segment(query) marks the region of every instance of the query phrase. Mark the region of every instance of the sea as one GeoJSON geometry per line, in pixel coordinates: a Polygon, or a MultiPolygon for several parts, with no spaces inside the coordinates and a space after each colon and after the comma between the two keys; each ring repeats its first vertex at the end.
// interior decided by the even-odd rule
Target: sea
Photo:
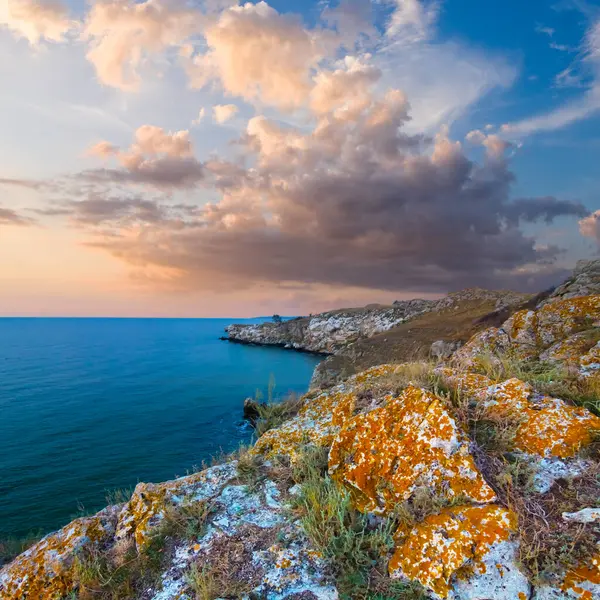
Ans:
{"type": "Polygon", "coordinates": [[[269,395],[269,381],[275,398],[306,391],[319,357],[276,348],[245,346],[219,340],[225,326],[233,322],[257,323],[262,319],[158,319],[0,318],[0,539],[56,530],[80,514],[88,514],[105,506],[107,494],[116,489],[131,489],[139,482],[159,482],[192,472],[215,455],[233,450],[251,440],[252,431],[242,420],[243,400],[259,391],[264,398],[269,395]]]}

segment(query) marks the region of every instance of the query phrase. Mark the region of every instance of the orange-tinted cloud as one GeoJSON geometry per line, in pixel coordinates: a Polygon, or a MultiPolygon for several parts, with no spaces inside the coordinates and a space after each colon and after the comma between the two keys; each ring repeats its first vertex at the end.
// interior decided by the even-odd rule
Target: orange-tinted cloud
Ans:
{"type": "Polygon", "coordinates": [[[63,3],[57,0],[50,1],[38,0],[0,0],[0,26],[5,26],[19,36],[27,39],[30,44],[36,44],[42,40],[47,40],[56,42],[63,41],[67,32],[76,25],[69,17],[67,8],[63,3]]]}

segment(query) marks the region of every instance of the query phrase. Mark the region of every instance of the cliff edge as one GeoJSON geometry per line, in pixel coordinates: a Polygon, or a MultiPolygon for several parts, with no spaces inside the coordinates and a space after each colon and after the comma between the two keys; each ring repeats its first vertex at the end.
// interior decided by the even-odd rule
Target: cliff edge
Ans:
{"type": "Polygon", "coordinates": [[[124,502],[75,521],[38,542],[0,570],[0,596],[5,600],[106,599],[191,600],[195,599],[338,600],[448,599],[457,600],[592,600],[600,598],[600,297],[587,267],[585,285],[576,276],[558,293],[547,293],[517,311],[502,305],[477,322],[477,331],[459,348],[427,361],[389,361],[354,374],[326,389],[314,389],[302,397],[262,408],[257,443],[196,474],[159,484],[140,483],[124,502]]]}

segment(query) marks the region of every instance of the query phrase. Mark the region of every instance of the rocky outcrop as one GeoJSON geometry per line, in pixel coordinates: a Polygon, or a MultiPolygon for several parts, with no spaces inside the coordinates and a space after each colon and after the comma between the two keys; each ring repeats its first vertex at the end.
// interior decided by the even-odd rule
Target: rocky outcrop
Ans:
{"type": "Polygon", "coordinates": [[[563,299],[600,294],[600,260],[580,260],[577,264],[571,276],[561,285],[556,288],[549,297],[548,302],[552,302],[556,298],[563,299]]]}
{"type": "Polygon", "coordinates": [[[372,306],[361,309],[353,309],[324,313],[314,316],[289,320],[279,323],[273,322],[255,325],[231,325],[226,328],[228,341],[262,345],[270,345],[324,354],[333,354],[339,352],[345,345],[362,337],[368,337],[376,333],[388,330],[401,323],[417,315],[432,309],[435,305],[434,301],[417,299],[397,303],[390,307],[372,306]]]}
{"type": "MultiPolygon", "coordinates": [[[[363,370],[324,390],[315,388],[299,400],[295,414],[282,424],[261,435],[252,448],[202,472],[159,484],[139,483],[127,502],[75,521],[43,539],[0,570],[0,597],[4,600],[90,599],[123,579],[140,557],[146,557],[138,573],[145,578],[152,565],[152,576],[121,590],[120,596],[138,600],[192,600],[196,598],[259,598],[269,600],[335,600],[349,596],[337,562],[347,552],[362,551],[362,537],[377,530],[376,557],[357,557],[355,579],[376,573],[379,583],[419,586],[426,598],[460,600],[593,600],[600,597],[599,477],[600,469],[598,399],[600,367],[600,295],[576,295],[576,291],[590,290],[589,265],[551,301],[517,311],[498,326],[477,333],[452,354],[444,347],[435,366],[428,363],[382,364],[363,370]],[[327,459],[323,467],[303,464],[311,453],[327,459]],[[294,479],[304,466],[311,479],[294,479]]],[[[338,350],[344,335],[334,336],[328,347],[320,324],[310,335],[310,319],[263,327],[261,331],[279,328],[319,349],[338,350]]],[[[381,309],[371,306],[369,319],[358,318],[352,331],[369,331],[381,309]]],[[[422,316],[435,316],[430,304],[399,308],[405,315],[418,306],[422,316]]],[[[470,299],[446,303],[440,315],[453,314],[461,302],[474,302],[470,299]]],[[[501,299],[484,298],[485,308],[501,299]]],[[[368,588],[372,598],[386,596],[368,588]]],[[[435,319],[426,325],[438,331],[435,319]]]]}

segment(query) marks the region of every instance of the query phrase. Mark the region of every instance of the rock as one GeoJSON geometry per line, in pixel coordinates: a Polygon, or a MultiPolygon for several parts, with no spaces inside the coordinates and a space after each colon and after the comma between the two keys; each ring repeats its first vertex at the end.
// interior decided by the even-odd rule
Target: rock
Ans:
{"type": "Polygon", "coordinates": [[[230,325],[226,329],[229,341],[267,345],[273,345],[324,354],[335,354],[344,349],[345,345],[360,338],[369,337],[377,333],[386,331],[407,320],[435,308],[437,302],[418,299],[398,302],[391,306],[370,305],[365,308],[333,311],[312,316],[278,323],[267,323],[255,325],[230,325]]]}
{"type": "Polygon", "coordinates": [[[589,564],[581,565],[569,571],[563,580],[560,586],[542,585],[535,590],[532,600],[597,600],[600,596],[600,554],[597,554],[589,564]]]}
{"type": "Polygon", "coordinates": [[[364,512],[387,513],[398,503],[409,498],[418,487],[426,487],[440,497],[451,499],[460,495],[475,502],[489,502],[495,500],[495,495],[478,470],[469,451],[469,445],[464,434],[450,413],[443,399],[409,385],[400,396],[388,399],[386,406],[349,418],[334,441],[329,456],[329,472],[333,479],[347,486],[358,509],[364,512]]]}
{"type": "Polygon", "coordinates": [[[500,368],[502,356],[506,356],[513,360],[529,360],[536,359],[570,367],[579,362],[581,376],[586,376],[598,370],[600,366],[600,329],[596,326],[600,319],[600,295],[560,299],[544,305],[537,311],[526,310],[518,311],[502,324],[502,328],[489,328],[475,335],[460,349],[452,357],[452,364],[467,370],[482,367],[482,358],[500,368]],[[588,354],[581,355],[585,350],[589,350],[588,354]]]}
{"type": "Polygon", "coordinates": [[[462,372],[448,368],[440,368],[436,370],[446,383],[476,403],[481,409],[483,415],[499,420],[511,419],[518,423],[512,448],[523,456],[535,471],[535,486],[537,491],[544,492],[559,478],[578,475],[587,467],[587,463],[574,458],[581,449],[592,442],[597,431],[600,431],[600,419],[585,408],[572,406],[561,400],[534,393],[531,385],[515,378],[497,383],[482,375],[462,372]]]}
{"type": "Polygon", "coordinates": [[[260,417],[260,409],[264,404],[257,401],[250,397],[249,397],[244,400],[243,409],[243,419],[249,421],[252,426],[254,426],[260,417]]]}
{"type": "Polygon", "coordinates": [[[520,572],[515,561],[515,547],[507,544],[515,531],[516,524],[514,515],[506,509],[496,505],[480,506],[467,505],[446,509],[438,514],[430,515],[421,523],[407,530],[401,527],[396,534],[397,546],[388,566],[391,577],[418,581],[427,588],[438,598],[469,598],[469,600],[495,598],[529,598],[530,588],[526,578],[520,572]]]}
{"type": "Polygon", "coordinates": [[[573,513],[563,512],[561,517],[566,521],[582,523],[589,523],[596,522],[600,521],[600,508],[586,508],[579,511],[573,513]]]}
{"type": "Polygon", "coordinates": [[[169,507],[179,506],[185,497],[190,501],[202,501],[218,495],[225,484],[236,475],[236,465],[234,461],[207,470],[174,480],[158,484],[139,483],[136,487],[129,502],[125,504],[119,514],[118,523],[115,537],[119,540],[133,538],[138,549],[144,548],[153,532],[160,523],[169,507]]]}
{"type": "Polygon", "coordinates": [[[582,260],[578,261],[571,277],[561,285],[557,287],[550,296],[548,302],[552,302],[556,299],[563,299],[600,294],[600,260],[582,260]]]}
{"type": "Polygon", "coordinates": [[[450,357],[460,346],[460,342],[451,342],[442,340],[438,340],[432,344],[430,350],[430,355],[437,360],[440,361],[444,360],[450,357]]]}
{"type": "Polygon", "coordinates": [[[76,554],[85,548],[94,547],[100,548],[113,542],[119,507],[109,507],[93,516],[77,519],[57,532],[48,535],[0,570],[0,597],[4,600],[22,600],[27,598],[33,600],[50,600],[65,597],[73,590],[74,563],[76,554]]]}
{"type": "Polygon", "coordinates": [[[259,438],[253,450],[268,457],[280,455],[289,456],[294,462],[300,448],[305,444],[309,443],[319,447],[328,447],[348,419],[353,415],[357,399],[353,389],[355,385],[364,383],[370,380],[393,373],[397,365],[382,365],[370,369],[353,377],[329,390],[311,393],[295,417],[282,424],[279,428],[268,431],[259,438]]]}
{"type": "Polygon", "coordinates": [[[475,335],[462,347],[454,353],[451,360],[452,364],[457,365],[464,369],[474,368],[480,366],[482,359],[488,359],[493,360],[495,355],[501,355],[507,352],[510,347],[510,339],[507,333],[501,329],[493,327],[485,330],[475,335]]]}

